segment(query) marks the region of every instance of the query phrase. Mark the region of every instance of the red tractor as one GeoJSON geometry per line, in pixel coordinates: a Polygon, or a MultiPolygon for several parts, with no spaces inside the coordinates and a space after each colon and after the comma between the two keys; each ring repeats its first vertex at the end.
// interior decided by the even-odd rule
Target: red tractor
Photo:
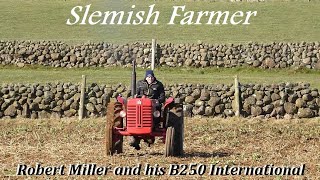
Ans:
{"type": "Polygon", "coordinates": [[[155,138],[158,137],[162,138],[162,142],[165,143],[165,156],[183,156],[183,141],[184,125],[183,110],[181,102],[177,99],[170,97],[166,101],[161,107],[157,100],[151,99],[144,97],[138,98],[134,97],[135,93],[136,81],[135,63],[133,63],[133,68],[131,90],[132,97],[127,99],[118,96],[116,102],[110,102],[107,108],[106,133],[106,151],[107,155],[112,155],[116,153],[123,153],[123,136],[134,136],[140,138],[149,144],[149,146],[155,142],[155,138]]]}

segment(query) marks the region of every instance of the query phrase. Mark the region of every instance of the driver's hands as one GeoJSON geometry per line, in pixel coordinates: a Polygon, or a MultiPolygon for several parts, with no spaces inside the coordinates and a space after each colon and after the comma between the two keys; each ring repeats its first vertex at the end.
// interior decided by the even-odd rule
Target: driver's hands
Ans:
{"type": "Polygon", "coordinates": [[[159,103],[160,105],[159,100],[155,99],[156,106],[157,105],[159,105],[159,103]]]}

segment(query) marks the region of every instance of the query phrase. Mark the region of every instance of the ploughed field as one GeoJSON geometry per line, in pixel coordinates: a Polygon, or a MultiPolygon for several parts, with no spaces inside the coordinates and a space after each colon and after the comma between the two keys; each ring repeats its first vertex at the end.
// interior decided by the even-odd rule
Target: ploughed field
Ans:
{"type": "MultiPolygon", "coordinates": [[[[55,167],[66,166],[64,178],[98,178],[94,176],[67,176],[70,165],[81,164],[95,164],[99,167],[109,167],[113,169],[118,166],[122,167],[127,166],[133,168],[139,165],[143,166],[139,176],[129,176],[132,178],[154,178],[169,179],[168,175],[170,164],[185,164],[190,165],[195,162],[197,168],[202,164],[206,169],[203,176],[207,177],[210,169],[213,165],[224,167],[225,165],[232,166],[263,166],[267,165],[282,166],[298,166],[305,164],[304,176],[298,178],[307,177],[313,179],[320,176],[320,159],[319,155],[320,143],[320,119],[280,120],[262,120],[206,118],[186,118],[185,123],[185,156],[181,158],[174,157],[164,158],[164,145],[157,139],[156,144],[149,147],[142,142],[142,150],[138,151],[129,146],[125,138],[124,153],[110,157],[105,155],[104,151],[105,119],[99,119],[89,119],[78,121],[74,119],[52,120],[29,120],[25,119],[5,120],[0,120],[0,178],[27,178],[15,176],[19,164],[24,164],[30,167],[36,167],[36,163],[40,163],[42,167],[48,166],[55,167]],[[160,176],[144,176],[143,174],[146,164],[156,167],[158,173],[165,172],[160,176]]],[[[108,171],[103,179],[116,178],[112,171],[108,171]]],[[[267,178],[278,179],[278,176],[262,177],[267,178]]],[[[128,176],[118,176],[118,178],[126,179],[128,176]]],[[[285,176],[281,178],[293,178],[293,176],[285,176]]],[[[248,176],[247,178],[257,178],[257,176],[248,176]]],[[[190,177],[197,178],[201,177],[196,175],[190,177]]],[[[186,173],[193,172],[187,169],[186,173]]],[[[217,176],[208,176],[213,179],[217,176]]],[[[225,178],[230,176],[219,176],[225,178]]],[[[186,176],[177,176],[181,178],[186,176]]]]}

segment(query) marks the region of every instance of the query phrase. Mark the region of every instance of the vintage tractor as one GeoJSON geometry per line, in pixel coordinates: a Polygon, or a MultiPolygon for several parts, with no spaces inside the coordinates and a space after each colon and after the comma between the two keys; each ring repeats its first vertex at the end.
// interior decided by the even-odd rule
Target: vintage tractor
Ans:
{"type": "Polygon", "coordinates": [[[157,100],[151,99],[144,97],[135,97],[136,85],[136,81],[135,62],[133,62],[132,80],[131,87],[132,97],[125,99],[119,95],[116,99],[116,102],[110,102],[107,108],[106,131],[106,151],[107,155],[112,155],[116,153],[123,153],[123,136],[135,136],[147,142],[149,146],[155,142],[155,138],[160,137],[165,145],[165,156],[182,156],[183,154],[184,125],[183,110],[181,102],[177,99],[169,97],[163,105],[159,104],[157,100]]]}

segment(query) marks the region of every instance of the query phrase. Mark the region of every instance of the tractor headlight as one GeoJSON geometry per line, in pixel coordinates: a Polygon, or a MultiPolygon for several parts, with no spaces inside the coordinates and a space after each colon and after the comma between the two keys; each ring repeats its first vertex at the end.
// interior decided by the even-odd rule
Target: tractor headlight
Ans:
{"type": "Polygon", "coordinates": [[[126,118],[126,112],[122,110],[121,112],[120,110],[120,117],[124,118],[125,116],[126,118]]]}
{"type": "Polygon", "coordinates": [[[153,116],[157,118],[160,117],[160,112],[158,111],[154,111],[153,116]]]}

